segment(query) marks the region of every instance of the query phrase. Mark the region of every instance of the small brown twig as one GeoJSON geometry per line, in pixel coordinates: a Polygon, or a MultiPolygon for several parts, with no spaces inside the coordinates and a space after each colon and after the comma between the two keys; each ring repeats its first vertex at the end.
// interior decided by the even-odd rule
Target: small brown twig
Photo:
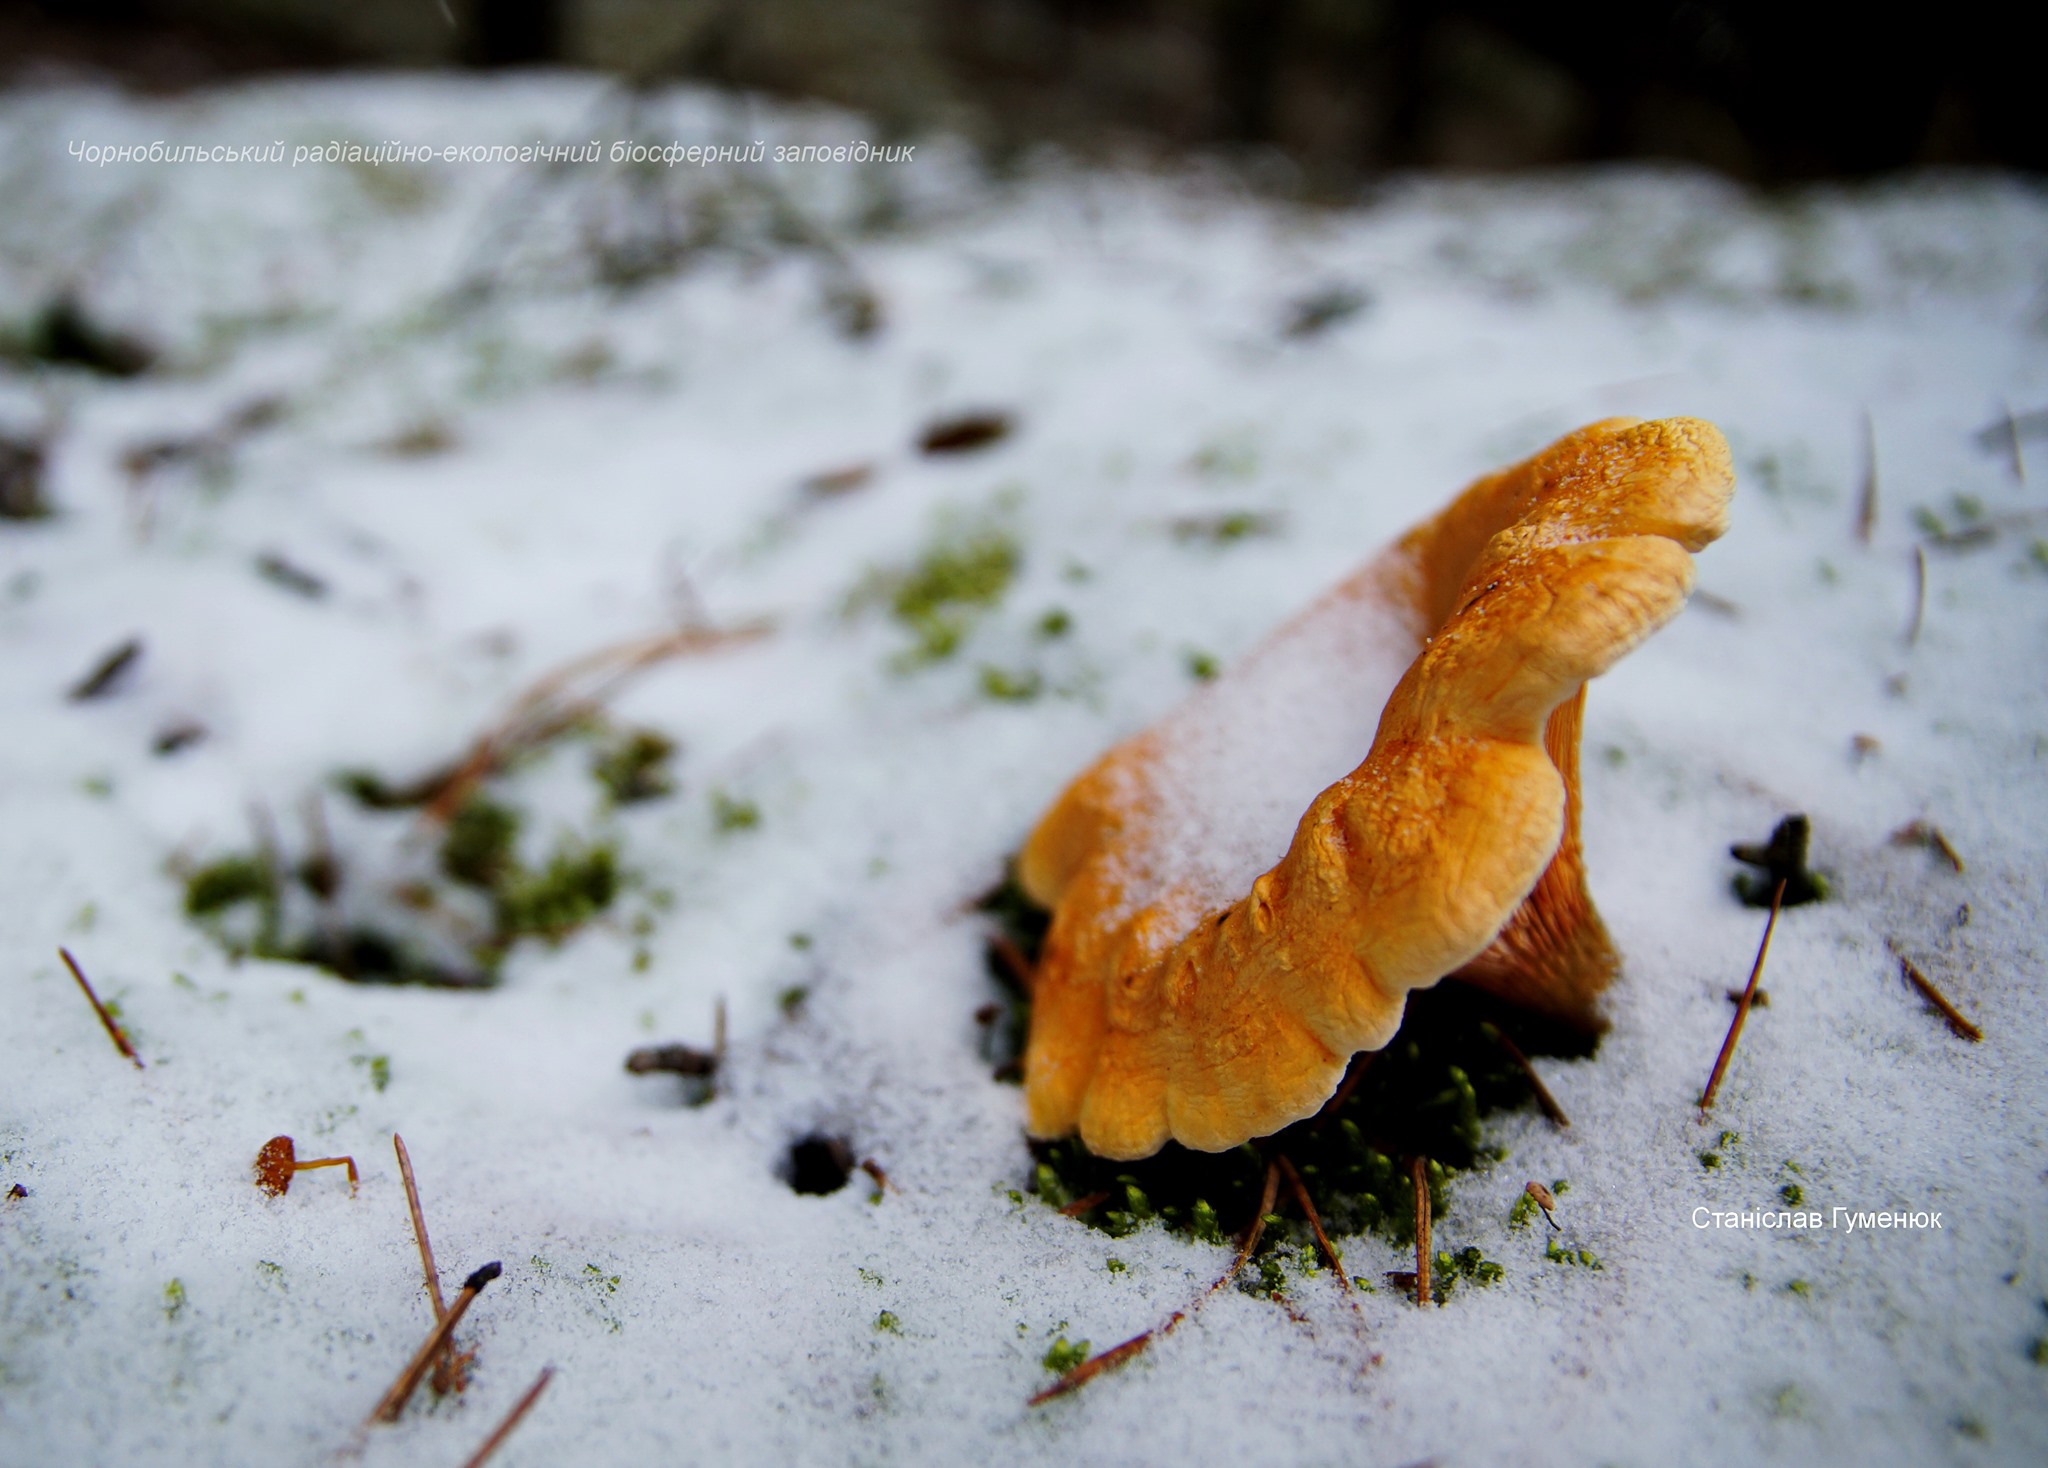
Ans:
{"type": "Polygon", "coordinates": [[[1340,1257],[1326,1234],[1318,1212],[1296,1168],[1284,1154],[1276,1156],[1276,1162],[1310,1225],[1314,1237],[1343,1291],[1347,1294],[1351,1292],[1351,1283],[1340,1257]]]}
{"type": "Polygon", "coordinates": [[[1026,1401],[1032,1408],[1072,1392],[1105,1371],[1119,1365],[1142,1352],[1155,1339],[1165,1337],[1233,1279],[1249,1260],[1261,1237],[1267,1215],[1271,1213],[1276,1199],[1279,1176],[1278,1162],[1268,1162],[1258,1211],[1247,1228],[1229,1268],[1206,1289],[1187,1310],[1174,1312],[1166,1321],[1082,1362],[1026,1401]]]}
{"type": "Polygon", "coordinates": [[[1902,951],[1896,941],[1888,938],[1887,945],[1900,961],[1902,974],[1942,1015],[1952,1030],[1959,1036],[1973,1042],[1981,1042],[1984,1037],[1982,1029],[1965,1017],[1928,977],[1902,951]]]}
{"type": "Polygon", "coordinates": [[[868,1175],[876,1185],[878,1201],[882,1193],[899,1191],[892,1182],[886,1170],[873,1158],[864,1158],[858,1164],[861,1171],[868,1175]]]}
{"type": "Polygon", "coordinates": [[[1786,887],[1786,880],[1781,878],[1774,889],[1770,912],[1753,966],[1707,1084],[1698,1103],[1700,1116],[1703,1121],[1711,1107],[1752,1005],[1786,887]]]}
{"type": "MultiPolygon", "coordinates": [[[[1752,1007],[1759,1008],[1770,1007],[1770,996],[1768,991],[1758,988],[1750,998],[1752,1007]]],[[[1738,1004],[1743,1002],[1744,994],[1741,990],[1727,989],[1724,996],[1728,1002],[1738,1004]]]]}
{"type": "Polygon", "coordinates": [[[1431,1207],[1428,1184],[1426,1156],[1417,1155],[1411,1159],[1410,1170],[1414,1193],[1416,1258],[1415,1285],[1416,1302],[1420,1306],[1431,1305],[1431,1207]]]}
{"type": "Polygon", "coordinates": [[[480,1468],[519,1424],[549,1384],[556,1370],[552,1365],[542,1370],[537,1378],[505,1417],[466,1462],[463,1468],[480,1468]]]}
{"type": "Polygon", "coordinates": [[[1556,1220],[1553,1211],[1556,1206],[1556,1198],[1550,1188],[1536,1180],[1529,1180],[1525,1186],[1525,1193],[1543,1214],[1553,1231],[1563,1232],[1556,1220]]]}
{"type": "Polygon", "coordinates": [[[1904,635],[1904,643],[1909,648],[1916,646],[1924,622],[1927,582],[1927,567],[1925,549],[1917,544],[1914,548],[1914,581],[1912,609],[1904,635]]]}
{"type": "Polygon", "coordinates": [[[370,1415],[366,1422],[395,1422],[412,1394],[468,1309],[482,1289],[502,1273],[501,1263],[492,1262],[472,1272],[447,1310],[438,1320],[423,1344],[370,1415]]]}
{"type": "MultiPolygon", "coordinates": [[[[394,1133],[394,1146],[423,1268],[427,1288],[437,1321],[446,1311],[446,1304],[439,1280],[408,1151],[400,1135],[394,1133]]],[[[436,1394],[444,1396],[467,1387],[467,1369],[474,1353],[455,1351],[451,1340],[434,1364],[431,1385],[436,1394]]]]}
{"type": "Polygon", "coordinates": [[[394,1147],[423,1269],[426,1286],[432,1302],[436,1319],[445,1314],[447,1307],[439,1280],[408,1151],[400,1135],[394,1133],[394,1147]]]}
{"type": "Polygon", "coordinates": [[[1148,1330],[1081,1363],[1049,1386],[1028,1399],[1026,1407],[1035,1407],[1076,1390],[1097,1375],[1118,1365],[1140,1353],[1154,1338],[1167,1334],[1185,1318],[1185,1312],[1176,1312],[1162,1325],[1148,1330]]]}
{"type": "Polygon", "coordinates": [[[1939,828],[1923,820],[1915,820],[1893,831],[1889,838],[1891,844],[1899,846],[1917,845],[1931,848],[1939,853],[1950,865],[1955,873],[1962,874],[1965,870],[1963,861],[1958,852],[1939,828]]]}
{"type": "Polygon", "coordinates": [[[728,1031],[727,1008],[724,996],[720,994],[715,1001],[714,1014],[713,1067],[708,1079],[708,1099],[715,1098],[719,1090],[721,1078],[724,1074],[728,1050],[728,1031]]]}
{"type": "Polygon", "coordinates": [[[1007,934],[995,933],[988,938],[987,947],[988,953],[1023,994],[1028,995],[1032,992],[1034,973],[1032,966],[1016,943],[1007,934]]]}
{"type": "Polygon", "coordinates": [[[143,1061],[130,1042],[125,1032],[99,998],[76,960],[67,949],[60,947],[57,951],[88,1000],[106,1032],[119,1051],[139,1069],[146,1068],[143,1061]]]}
{"type": "Polygon", "coordinates": [[[756,640],[772,630],[772,622],[757,620],[729,628],[693,627],[596,649],[541,677],[524,692],[500,722],[480,736],[439,786],[425,807],[426,818],[437,823],[448,821],[478,784],[519,753],[547,742],[594,713],[639,672],[673,658],[756,640]],[[590,685],[576,692],[579,681],[590,685]]]}
{"type": "Polygon", "coordinates": [[[1861,544],[1871,544],[1878,519],[1878,483],[1877,454],[1874,425],[1871,415],[1866,411],[1863,416],[1863,469],[1858,497],[1857,537],[1861,544]]]}
{"type": "Polygon", "coordinates": [[[1070,1202],[1057,1210],[1061,1215],[1071,1218],[1078,1218],[1106,1201],[1112,1196],[1110,1192],[1105,1190],[1085,1195],[1070,1202]]]}
{"type": "Polygon", "coordinates": [[[1366,1051],[1354,1054],[1339,1087],[1318,1113],[1313,1127],[1319,1132],[1325,1122],[1337,1114],[1355,1091],[1365,1073],[1381,1051],[1366,1051]]]}
{"type": "Polygon", "coordinates": [[[1547,1119],[1560,1128],[1569,1128],[1570,1121],[1523,1051],[1500,1027],[1489,1022],[1482,1027],[1522,1070],[1540,1108],[1547,1119]]]}

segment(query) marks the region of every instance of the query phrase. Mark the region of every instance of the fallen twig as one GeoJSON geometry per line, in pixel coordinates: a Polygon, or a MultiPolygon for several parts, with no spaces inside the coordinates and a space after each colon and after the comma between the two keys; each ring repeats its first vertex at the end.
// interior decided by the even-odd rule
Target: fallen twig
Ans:
{"type": "Polygon", "coordinates": [[[1959,875],[1965,870],[1962,858],[1940,829],[1925,821],[1915,820],[1892,832],[1889,838],[1892,845],[1907,846],[1916,845],[1936,850],[1959,875]]]}
{"type": "Polygon", "coordinates": [[[1925,610],[1927,574],[1926,556],[1924,547],[1916,545],[1914,549],[1914,583],[1912,609],[1904,637],[1905,645],[1910,648],[1915,646],[1922,629],[1925,610]]]}
{"type": "Polygon", "coordinates": [[[1166,1336],[1234,1278],[1250,1258],[1261,1237],[1267,1215],[1271,1213],[1277,1194],[1279,1163],[1267,1163],[1261,1199],[1256,1215],[1247,1227],[1230,1267],[1203,1292],[1187,1310],[1174,1312],[1165,1322],[1086,1360],[1026,1401],[1028,1407],[1035,1407],[1076,1390],[1101,1373],[1141,1353],[1154,1339],[1166,1336]]]}
{"type": "Polygon", "coordinates": [[[1544,1115],[1555,1125],[1561,1128],[1569,1128],[1570,1121],[1525,1054],[1511,1038],[1497,1026],[1489,1022],[1481,1027],[1500,1045],[1523,1072],[1544,1115]]]}
{"type": "Polygon", "coordinates": [[[1982,1030],[1959,1011],[1956,1007],[1901,949],[1895,940],[1887,939],[1887,945],[1900,961],[1902,974],[1942,1015],[1952,1030],[1959,1036],[1974,1042],[1981,1042],[1984,1037],[1982,1030]]]}
{"type": "Polygon", "coordinates": [[[1525,1186],[1525,1193],[1542,1213],[1550,1227],[1555,1231],[1562,1232],[1561,1226],[1555,1219],[1553,1211],[1556,1206],[1556,1198],[1550,1188],[1535,1180],[1529,1180],[1525,1186]]]}
{"type": "MultiPolygon", "coordinates": [[[[427,1288],[437,1320],[446,1313],[447,1305],[441,1288],[408,1151],[400,1135],[394,1133],[394,1146],[423,1268],[427,1288]]],[[[455,1351],[450,1343],[434,1364],[431,1387],[440,1396],[466,1388],[467,1365],[472,1358],[472,1353],[455,1351]]]]}
{"type": "Polygon", "coordinates": [[[543,1369],[534,1382],[505,1417],[466,1462],[463,1468],[480,1468],[517,1426],[538,1399],[553,1377],[556,1368],[550,1366],[543,1369]]]}
{"type": "Polygon", "coordinates": [[[576,659],[537,680],[514,703],[507,715],[475,741],[466,755],[441,779],[426,803],[425,814],[431,821],[446,822],[478,784],[519,753],[543,744],[590,716],[639,672],[673,658],[756,640],[770,632],[773,623],[758,619],[732,628],[695,627],[603,647],[576,659]],[[577,693],[577,684],[587,681],[589,686],[577,693]]]}
{"type": "Polygon", "coordinates": [[[1752,1005],[1786,887],[1786,879],[1781,877],[1773,894],[1770,912],[1753,966],[1707,1084],[1698,1103],[1702,1121],[1710,1110],[1752,1005]]]}
{"type": "Polygon", "coordinates": [[[1858,540],[1865,545],[1871,544],[1878,519],[1878,485],[1877,456],[1874,423],[1870,414],[1866,411],[1863,416],[1863,465],[1858,502],[1858,516],[1856,526],[1858,540]]]}
{"type": "Polygon", "coordinates": [[[1057,1210],[1061,1215],[1071,1218],[1079,1218],[1094,1208],[1109,1200],[1111,1193],[1105,1190],[1085,1195],[1070,1202],[1057,1210]]]}
{"type": "Polygon", "coordinates": [[[1351,1283],[1340,1257],[1327,1236],[1318,1212],[1297,1170],[1284,1154],[1276,1157],[1276,1161],[1307,1220],[1319,1247],[1333,1272],[1342,1290],[1347,1294],[1351,1292],[1351,1283]]]}
{"type": "Polygon", "coordinates": [[[67,949],[60,947],[58,952],[88,1000],[106,1032],[119,1051],[139,1069],[146,1068],[143,1061],[130,1042],[125,1032],[99,998],[77,962],[67,949]]]}
{"type": "Polygon", "coordinates": [[[141,638],[131,637],[104,655],[98,663],[66,693],[71,702],[89,701],[106,694],[144,652],[141,638]]]}
{"type": "Polygon", "coordinates": [[[1426,1157],[1418,1155],[1411,1159],[1410,1170],[1414,1193],[1416,1265],[1415,1276],[1415,1299],[1419,1306],[1431,1305],[1431,1208],[1428,1185],[1426,1157]]]}
{"type": "Polygon", "coordinates": [[[426,1340],[370,1415],[368,1422],[395,1422],[415,1389],[465,1313],[483,1288],[502,1273],[501,1263],[493,1262],[478,1269],[467,1278],[462,1289],[430,1332],[426,1340]]]}

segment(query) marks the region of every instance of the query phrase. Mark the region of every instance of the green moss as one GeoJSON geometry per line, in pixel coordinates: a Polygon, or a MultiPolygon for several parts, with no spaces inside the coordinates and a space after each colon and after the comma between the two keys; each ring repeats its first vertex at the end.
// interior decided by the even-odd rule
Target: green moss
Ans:
{"type": "Polygon", "coordinates": [[[1206,652],[1198,650],[1190,650],[1185,657],[1184,664],[1188,675],[1198,681],[1206,682],[1214,679],[1220,674],[1220,664],[1214,656],[1206,652]]]}
{"type": "Polygon", "coordinates": [[[909,567],[872,576],[854,598],[855,604],[878,597],[886,602],[893,618],[913,635],[913,645],[894,661],[904,671],[946,659],[958,650],[976,617],[1001,602],[1022,563],[1022,551],[1014,535],[999,526],[984,524],[971,528],[945,527],[909,567]]]}
{"type": "Polygon", "coordinates": [[[391,1075],[390,1058],[386,1055],[358,1054],[352,1058],[352,1063],[365,1068],[369,1079],[375,1091],[381,1093],[387,1089],[391,1075]]]}
{"type": "Polygon", "coordinates": [[[1105,1269],[1112,1274],[1122,1274],[1127,1272],[1128,1267],[1124,1260],[1114,1257],[1110,1257],[1105,1260],[1105,1269]]]}
{"type": "Polygon", "coordinates": [[[713,791],[711,795],[712,818],[714,827],[719,833],[730,833],[757,829],[761,822],[761,813],[757,804],[750,800],[732,796],[722,789],[713,791]]]}
{"type": "Polygon", "coordinates": [[[1432,1270],[1432,1294],[1440,1303],[1448,1301],[1462,1282],[1484,1288],[1490,1287],[1505,1276],[1505,1268],[1499,1264],[1486,1259],[1478,1246],[1470,1246],[1454,1251],[1438,1251],[1434,1256],[1432,1270]]]}
{"type": "Polygon", "coordinates": [[[979,670],[979,686],[983,696],[995,701],[1021,703],[1035,701],[1043,691],[1043,679],[1036,670],[1027,670],[1014,673],[993,665],[983,664],[979,670]]]}
{"type": "Polygon", "coordinates": [[[1036,625],[1036,632],[1039,637],[1046,640],[1056,640],[1067,636],[1072,628],[1072,619],[1069,613],[1061,608],[1053,608],[1043,614],[1036,625]]]}
{"type": "Polygon", "coordinates": [[[785,988],[778,993],[776,1002],[778,1009],[785,1018],[795,1018],[801,1011],[810,991],[807,986],[794,985],[785,988]]]}
{"type": "Polygon", "coordinates": [[[2048,1367],[2048,1335],[2032,1339],[2027,1349],[2028,1359],[2038,1366],[2048,1367]]]}
{"type": "Polygon", "coordinates": [[[183,1311],[187,1304],[187,1294],[181,1280],[174,1277],[163,1289],[163,1311],[167,1320],[175,1320],[183,1311]]]}
{"type": "Polygon", "coordinates": [[[1802,1298],[1810,1298],[1812,1292],[1810,1283],[1804,1279],[1796,1278],[1787,1282],[1784,1287],[1787,1292],[1802,1298]]]}
{"type": "Polygon", "coordinates": [[[1574,1249],[1562,1244],[1554,1237],[1546,1244],[1545,1257],[1549,1262],[1592,1270],[1600,1270],[1604,1267],[1592,1250],[1583,1248],[1574,1249]]]}
{"type": "Polygon", "coordinates": [[[485,890],[494,890],[512,876],[517,866],[516,841],[521,821],[519,813],[479,793],[471,796],[453,813],[444,832],[439,857],[442,873],[455,882],[485,890]]]}
{"type": "Polygon", "coordinates": [[[1803,1189],[1797,1183],[1789,1183],[1780,1188],[1781,1197],[1788,1207],[1797,1208],[1803,1204],[1804,1200],[1803,1189]]]}
{"type": "Polygon", "coordinates": [[[212,916],[244,902],[274,903],[277,899],[276,881],[268,865],[253,856],[233,855],[201,867],[186,878],[185,909],[188,916],[199,918],[212,916]]]}
{"type": "Polygon", "coordinates": [[[654,800],[673,794],[675,786],[669,763],[675,752],[675,743],[657,731],[639,728],[595,751],[589,771],[613,805],[625,805],[654,800]]]}
{"type": "Polygon", "coordinates": [[[498,888],[496,903],[497,941],[501,946],[531,934],[556,943],[611,906],[619,890],[618,863],[613,845],[601,842],[585,846],[570,838],[557,847],[544,870],[536,874],[519,872],[498,888]]]}
{"type": "Polygon", "coordinates": [[[1077,1368],[1090,1357],[1090,1342],[1086,1340],[1070,1343],[1064,1335],[1060,1335],[1047,1350],[1041,1361],[1045,1369],[1057,1376],[1063,1376],[1077,1368]]]}
{"type": "Polygon", "coordinates": [[[1537,1211],[1537,1207],[1533,1198],[1525,1191],[1517,1196],[1508,1213],[1507,1222],[1510,1228],[1525,1229],[1530,1226],[1537,1211]]]}
{"type": "Polygon", "coordinates": [[[1703,1169],[1710,1170],[1719,1169],[1722,1164],[1722,1157],[1714,1151],[1709,1150],[1698,1153],[1698,1159],[1703,1169]]]}

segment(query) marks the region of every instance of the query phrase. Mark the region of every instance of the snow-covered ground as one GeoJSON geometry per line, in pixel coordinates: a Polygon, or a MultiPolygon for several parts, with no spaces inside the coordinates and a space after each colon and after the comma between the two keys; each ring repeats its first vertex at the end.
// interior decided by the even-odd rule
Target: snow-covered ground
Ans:
{"type": "MultiPolygon", "coordinates": [[[[282,82],[157,103],[81,88],[0,97],[0,322],[24,322],[64,289],[165,356],[134,380],[0,366],[0,435],[49,435],[48,520],[0,523],[0,1194],[0,1360],[0,1463],[305,1462],[358,1442],[366,1462],[460,1462],[546,1363],[560,1373],[497,1462],[2043,1462],[2048,1447],[2048,1026],[2039,994],[2048,820],[2048,436],[2048,211],[2034,185],[1969,177],[1761,199],[1699,176],[1619,173],[1393,186],[1367,208],[1314,214],[1245,198],[1221,178],[1034,168],[996,185],[936,141],[905,162],[661,169],[651,194],[606,165],[87,164],[70,144],[612,143],[627,124],[592,80],[282,82]],[[1574,1124],[1496,1121],[1506,1161],[1456,1184],[1439,1243],[1480,1246],[1506,1277],[1423,1312],[1384,1288],[1350,1308],[1326,1277],[1290,1277],[1288,1307],[1230,1290],[1130,1366],[1033,1410],[1057,1336],[1108,1346],[1184,1307],[1228,1255],[1152,1228],[1114,1240],[1029,1200],[1019,1092],[991,1079],[974,1012],[995,997],[972,904],[1066,777],[1187,692],[1200,656],[1226,660],[1474,476],[1595,417],[1675,413],[1715,420],[1739,467],[1733,530],[1699,561],[1704,599],[1592,690],[1586,733],[1586,839],[1595,894],[1627,958],[1598,1057],[1541,1064],[1574,1124]],[[633,878],[610,913],[559,947],[519,946],[492,992],[362,987],[285,962],[231,962],[190,922],[174,867],[250,847],[252,808],[294,843],[306,794],[325,788],[345,861],[401,860],[405,825],[358,833],[329,782],[345,766],[414,775],[459,751],[547,669],[687,616],[775,622],[767,638],[652,669],[613,708],[679,742],[674,797],[599,811],[573,740],[513,777],[537,861],[555,830],[610,834],[633,878]],[[467,1317],[475,1385],[360,1440],[354,1431],[431,1323],[389,1139],[406,1136],[448,1285],[488,1259],[506,1268],[467,1317]],[[1730,894],[1727,848],[1805,810],[1836,900],[1788,912],[1711,1126],[1693,1111],[1762,927],[1730,894]],[[912,634],[858,589],[945,538],[1014,543],[1017,574],[952,656],[909,667],[912,634]],[[727,206],[710,245],[629,291],[589,283],[593,260],[631,268],[657,199],[727,206]],[[651,1040],[707,1043],[721,996],[732,1034],[724,1093],[698,1108],[620,1062],[651,1040]],[[794,1139],[841,1135],[893,1183],[803,1197],[781,1175],[794,1139]],[[277,1132],[361,1165],[361,1195],[320,1171],[271,1200],[249,1180],[257,1146],[277,1132]],[[1603,1267],[1558,1264],[1506,1215],[1527,1179],[1570,1179],[1559,1222],[1603,1267]],[[123,468],[138,442],[204,433],[270,395],[284,414],[201,461],[123,468]],[[924,425],[975,408],[1014,414],[1015,432],[976,454],[921,456],[924,425]],[[1778,1209],[1794,1184],[1831,1225],[1783,1231],[1695,1227],[1696,1210],[1778,1209]],[[148,1068],[122,1062],[56,957],[65,944],[119,1008],[148,1068]],[[1986,1032],[1964,1042],[1897,980],[1897,941],[1986,1032]],[[1938,1228],[1850,1232],[1833,1208],[1940,1212],[1938,1228]],[[144,651],[103,698],[64,694],[128,637],[144,651]],[[1868,418],[1880,513],[1867,545],[1855,534],[1868,418]],[[1939,826],[1967,868],[1888,838],[1915,819],[1939,826]],[[1318,332],[1287,334],[1305,300],[1365,303],[1318,332]],[[320,579],[317,600],[255,571],[267,554],[320,579]],[[835,496],[802,487],[819,472],[869,464],[869,480],[835,496]],[[873,293],[880,329],[846,332],[849,281],[873,293]],[[165,756],[151,744],[180,722],[206,737],[165,756]],[[790,246],[792,210],[831,248],[790,246]]],[[[656,96],[634,124],[661,142],[860,140],[855,119],[656,96]]],[[[1403,1268],[1397,1249],[1346,1240],[1354,1274],[1403,1268]]]]}

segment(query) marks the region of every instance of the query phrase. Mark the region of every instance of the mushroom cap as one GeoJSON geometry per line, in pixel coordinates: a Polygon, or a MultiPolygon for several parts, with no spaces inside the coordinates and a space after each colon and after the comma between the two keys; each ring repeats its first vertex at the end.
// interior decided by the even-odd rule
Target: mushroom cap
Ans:
{"type": "Polygon", "coordinates": [[[1506,997],[1589,1026],[1618,961],[1585,891],[1577,837],[1577,743],[1583,686],[1677,613],[1692,585],[1691,554],[1723,533],[1733,481],[1725,441],[1705,422],[1615,420],[1581,429],[1520,464],[1478,481],[1161,722],[1103,755],[1049,809],[1019,854],[1018,879],[1054,915],[1036,975],[1025,1067],[1030,1132],[1043,1138],[1078,1132],[1090,1150],[1112,1158],[1142,1158],[1172,1139],[1199,1150],[1222,1150],[1310,1115],[1332,1094],[1352,1053],[1385,1045],[1399,1027],[1407,992],[1454,973],[1506,997]]]}

